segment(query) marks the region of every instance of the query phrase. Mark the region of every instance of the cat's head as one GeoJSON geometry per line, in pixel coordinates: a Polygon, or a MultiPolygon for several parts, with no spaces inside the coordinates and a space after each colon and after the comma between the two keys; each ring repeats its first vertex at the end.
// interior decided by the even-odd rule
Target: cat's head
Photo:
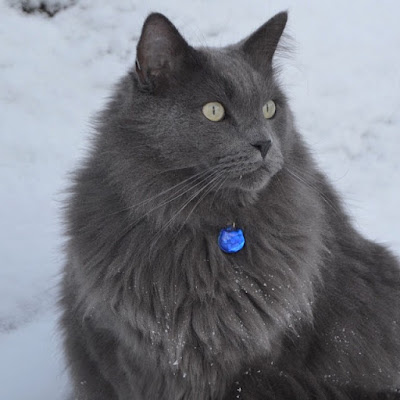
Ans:
{"type": "Polygon", "coordinates": [[[123,159],[132,172],[140,170],[140,176],[148,174],[146,179],[151,180],[153,176],[168,181],[168,174],[162,175],[162,171],[172,171],[175,178],[179,176],[171,185],[195,175],[205,183],[204,193],[222,189],[256,193],[267,187],[269,181],[282,167],[290,145],[292,126],[291,117],[286,98],[279,86],[272,61],[287,21],[287,12],[282,12],[273,17],[247,38],[236,44],[223,48],[194,48],[189,45],[170,21],[162,14],[151,14],[145,21],[137,48],[137,57],[135,65],[128,77],[123,80],[109,111],[103,118],[106,122],[114,121],[107,145],[113,140],[115,158],[123,159]]]}

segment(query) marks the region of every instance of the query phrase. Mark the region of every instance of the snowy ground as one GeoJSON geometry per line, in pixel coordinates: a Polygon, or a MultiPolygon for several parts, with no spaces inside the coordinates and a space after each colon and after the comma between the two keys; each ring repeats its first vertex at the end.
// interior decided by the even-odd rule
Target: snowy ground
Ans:
{"type": "MultiPolygon", "coordinates": [[[[134,60],[136,43],[143,20],[150,11],[161,11],[171,18],[192,44],[222,45],[237,41],[256,28],[277,11],[288,8],[290,13],[288,31],[294,38],[295,51],[289,59],[285,59],[284,79],[301,130],[312,147],[320,163],[342,193],[359,229],[369,237],[388,244],[400,255],[400,163],[398,155],[400,150],[400,3],[396,0],[377,2],[373,0],[338,0],[334,2],[269,0],[243,2],[227,0],[217,2],[208,0],[143,1],[121,0],[106,1],[76,0],[76,4],[50,18],[44,15],[22,13],[15,7],[24,0],[0,0],[0,256],[0,400],[65,400],[67,383],[56,326],[55,300],[57,279],[62,261],[61,245],[60,206],[67,173],[77,162],[85,149],[85,139],[90,130],[89,117],[102,106],[113,84],[134,60]]],[[[57,1],[69,5],[69,0],[57,1]]]]}

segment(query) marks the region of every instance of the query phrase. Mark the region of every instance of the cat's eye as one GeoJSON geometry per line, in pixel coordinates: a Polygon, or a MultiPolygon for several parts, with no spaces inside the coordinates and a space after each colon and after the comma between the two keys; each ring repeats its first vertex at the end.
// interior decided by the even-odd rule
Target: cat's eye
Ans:
{"type": "Polygon", "coordinates": [[[202,111],[205,117],[211,121],[216,122],[220,121],[224,118],[225,114],[225,112],[224,108],[221,103],[215,102],[212,102],[205,104],[202,109],[202,111]]]}
{"type": "Polygon", "coordinates": [[[263,107],[263,114],[266,119],[271,119],[275,114],[276,110],[276,106],[274,101],[273,100],[269,100],[263,107]]]}

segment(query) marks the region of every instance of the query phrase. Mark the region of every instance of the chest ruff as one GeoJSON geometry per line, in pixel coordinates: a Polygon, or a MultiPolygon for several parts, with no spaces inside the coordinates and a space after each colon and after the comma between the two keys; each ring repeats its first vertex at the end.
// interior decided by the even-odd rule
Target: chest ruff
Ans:
{"type": "MultiPolygon", "coordinates": [[[[310,321],[312,317],[313,283],[315,277],[316,261],[304,257],[295,256],[287,241],[268,235],[262,236],[246,231],[246,244],[240,251],[231,254],[221,251],[218,245],[218,232],[189,233],[184,231],[174,239],[171,249],[171,241],[160,239],[157,252],[140,256],[145,247],[138,249],[124,281],[130,284],[119,289],[124,301],[119,302],[118,314],[128,323],[122,340],[131,348],[130,339],[133,332],[141,338],[157,364],[162,364],[183,385],[204,391],[204,381],[211,391],[215,382],[227,379],[246,362],[261,356],[269,356],[272,360],[279,354],[282,335],[289,330],[294,331],[300,321],[310,321]]],[[[302,239],[298,238],[290,242],[298,249],[302,239]]]]}

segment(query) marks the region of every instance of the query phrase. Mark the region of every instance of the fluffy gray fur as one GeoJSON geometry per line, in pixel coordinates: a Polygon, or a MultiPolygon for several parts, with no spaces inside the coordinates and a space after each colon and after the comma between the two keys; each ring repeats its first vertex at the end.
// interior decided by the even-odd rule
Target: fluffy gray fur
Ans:
{"type": "Polygon", "coordinates": [[[220,49],[208,48],[195,49],[189,46],[169,20],[160,14],[152,14],[146,19],[138,46],[136,66],[119,82],[109,103],[98,119],[92,148],[82,167],[76,172],[66,214],[68,242],[61,301],[65,350],[77,400],[170,400],[358,398],[377,398],[379,392],[392,392],[400,383],[400,275],[397,260],[384,248],[365,239],[354,230],[334,190],[315,165],[295,126],[286,96],[279,85],[272,60],[287,19],[287,13],[279,13],[241,43],[220,49]],[[242,228],[247,239],[243,251],[225,255],[216,244],[220,229],[233,223],[242,228]],[[203,105],[214,100],[223,104],[227,113],[222,121],[212,122],[201,113],[203,105]],[[274,118],[265,120],[261,107],[272,98],[277,106],[274,118]],[[272,145],[264,159],[258,143],[271,139],[272,145]]]}

